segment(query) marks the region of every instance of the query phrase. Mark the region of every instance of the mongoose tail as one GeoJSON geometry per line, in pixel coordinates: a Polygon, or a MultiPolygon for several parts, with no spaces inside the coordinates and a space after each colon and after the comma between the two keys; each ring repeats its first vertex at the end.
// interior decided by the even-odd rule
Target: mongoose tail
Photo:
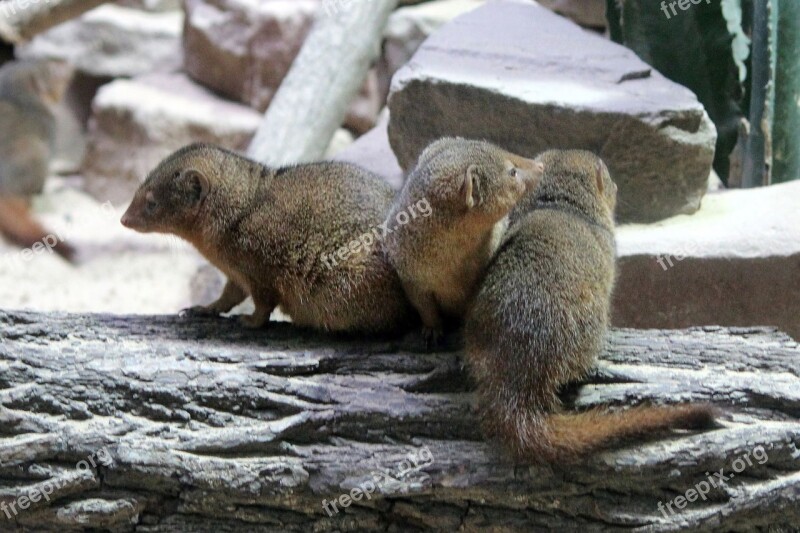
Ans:
{"type": "MultiPolygon", "coordinates": [[[[56,234],[46,230],[39,222],[34,219],[30,211],[27,200],[17,197],[6,196],[0,198],[0,233],[8,240],[14,244],[23,248],[31,248],[38,242],[43,242],[47,238],[56,234]]],[[[74,260],[75,250],[70,246],[57,238],[57,243],[51,247],[57,254],[70,261],[74,260]]]]}
{"type": "Polygon", "coordinates": [[[673,406],[640,406],[621,411],[610,411],[601,407],[578,413],[560,414],[551,414],[531,408],[526,409],[518,405],[514,409],[506,408],[498,409],[484,417],[489,433],[499,437],[508,448],[510,453],[520,462],[574,463],[597,452],[630,442],[641,442],[654,439],[673,429],[703,429],[715,426],[715,408],[704,404],[684,404],[673,406]]]}

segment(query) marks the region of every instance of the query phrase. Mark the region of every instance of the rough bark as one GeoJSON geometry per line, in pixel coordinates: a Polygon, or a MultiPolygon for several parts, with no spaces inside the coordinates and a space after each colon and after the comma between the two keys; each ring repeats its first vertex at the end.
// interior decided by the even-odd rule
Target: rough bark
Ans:
{"type": "Polygon", "coordinates": [[[106,2],[108,0],[9,0],[0,2],[0,39],[13,44],[20,44],[29,40],[38,34],[66,21],[76,17],[106,2]]]}
{"type": "Polygon", "coordinates": [[[383,33],[390,14],[397,5],[397,0],[325,0],[319,17],[273,100],[248,150],[249,156],[265,164],[276,166],[321,160],[335,132],[343,122],[348,106],[358,92],[371,65],[378,56],[383,33]]]}
{"type": "MultiPolygon", "coordinates": [[[[458,350],[419,354],[401,340],[330,338],[277,323],[262,332],[244,331],[233,320],[191,320],[174,317],[85,316],[0,312],[0,504],[7,506],[50,486],[52,495],[11,517],[22,530],[216,531],[405,531],[421,529],[451,531],[626,530],[668,531],[686,527],[704,531],[795,530],[800,521],[800,346],[785,335],[769,329],[617,330],[590,380],[563,393],[568,410],[607,403],[619,407],[646,402],[709,401],[724,409],[719,430],[680,434],[603,454],[575,466],[512,466],[479,432],[458,350]],[[658,509],[719,472],[731,478],[706,496],[673,513],[658,509]],[[374,492],[337,513],[323,511],[323,500],[332,501],[360,486],[368,491],[375,472],[382,472],[374,492]],[[95,457],[95,467],[79,463],[95,457]],[[406,471],[416,458],[419,468],[406,471]]],[[[0,512],[0,531],[11,530],[10,521],[0,512]]]]}

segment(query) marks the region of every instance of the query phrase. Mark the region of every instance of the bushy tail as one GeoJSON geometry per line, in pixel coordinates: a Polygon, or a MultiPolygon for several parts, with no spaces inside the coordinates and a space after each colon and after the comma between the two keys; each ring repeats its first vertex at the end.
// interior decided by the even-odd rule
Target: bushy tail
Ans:
{"type": "Polygon", "coordinates": [[[45,230],[31,215],[27,201],[23,198],[7,196],[2,196],[0,200],[0,233],[11,242],[23,248],[29,248],[38,242],[42,242],[50,235],[49,241],[55,241],[51,248],[67,260],[73,260],[75,253],[74,249],[58,239],[53,239],[52,233],[45,230]]]}
{"type": "Polygon", "coordinates": [[[655,438],[671,429],[701,429],[715,426],[715,410],[712,406],[701,404],[685,404],[676,406],[654,407],[637,407],[622,411],[611,411],[604,409],[595,409],[579,413],[561,414],[537,413],[520,409],[498,413],[486,413],[487,429],[503,441],[518,461],[538,463],[544,462],[561,463],[574,462],[601,450],[631,441],[641,441],[655,438]]]}

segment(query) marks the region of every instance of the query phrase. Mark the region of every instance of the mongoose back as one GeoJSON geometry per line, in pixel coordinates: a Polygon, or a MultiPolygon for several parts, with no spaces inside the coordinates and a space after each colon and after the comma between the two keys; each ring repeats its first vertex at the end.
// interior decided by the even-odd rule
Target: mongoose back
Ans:
{"type": "Polygon", "coordinates": [[[584,151],[547,151],[536,159],[544,164],[544,176],[538,189],[519,203],[511,216],[511,225],[476,294],[465,324],[466,359],[477,383],[483,422],[489,434],[500,439],[518,461],[529,462],[570,462],[622,441],[651,437],[672,427],[692,428],[708,426],[713,423],[713,410],[706,405],[682,405],[670,407],[640,407],[618,412],[595,410],[573,414],[559,414],[558,390],[564,384],[584,378],[602,348],[608,328],[610,301],[615,278],[614,213],[617,189],[601,159],[584,151]]]}
{"type": "Polygon", "coordinates": [[[388,332],[401,329],[412,321],[413,314],[398,279],[379,248],[363,241],[383,220],[393,198],[393,190],[378,177],[354,164],[324,162],[272,169],[216,146],[197,144],[183,148],[162,161],[141,186],[122,219],[123,225],[141,232],[172,233],[188,241],[229,278],[220,298],[210,305],[190,310],[195,313],[224,314],[251,295],[256,306],[255,314],[242,319],[247,326],[258,327],[264,325],[277,305],[298,325],[328,331],[351,332],[388,332]]]}
{"type": "MultiPolygon", "coordinates": [[[[13,243],[23,247],[29,247],[45,238],[49,234],[29,213],[29,197],[41,192],[48,174],[55,137],[55,120],[51,107],[61,99],[66,88],[63,81],[69,77],[53,75],[66,66],[53,62],[24,60],[6,63],[0,70],[0,148],[0,232],[13,243]]],[[[53,248],[60,254],[69,260],[75,251],[62,241],[53,248]]]]}
{"type": "Polygon", "coordinates": [[[427,337],[433,341],[441,334],[445,319],[463,317],[472,295],[507,226],[507,216],[518,201],[538,184],[542,173],[541,163],[515,155],[486,142],[456,138],[445,138],[434,142],[422,153],[415,168],[409,176],[387,219],[394,227],[383,243],[387,256],[398,274],[408,297],[421,316],[427,337]],[[416,219],[406,224],[397,224],[397,217],[421,201],[429,203],[430,216],[416,219]]]}

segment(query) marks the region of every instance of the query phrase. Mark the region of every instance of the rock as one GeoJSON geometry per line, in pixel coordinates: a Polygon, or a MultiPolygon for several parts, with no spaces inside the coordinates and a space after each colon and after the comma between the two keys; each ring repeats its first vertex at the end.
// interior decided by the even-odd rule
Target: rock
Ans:
{"type": "Polygon", "coordinates": [[[388,94],[392,76],[409,61],[419,47],[432,33],[451,20],[482,5],[486,0],[438,0],[408,7],[401,7],[392,14],[387,25],[382,55],[378,65],[382,95],[388,94]]]}
{"type": "Polygon", "coordinates": [[[29,43],[18,47],[17,52],[21,57],[42,57],[63,59],[76,66],[79,71],[94,76],[119,77],[131,77],[152,72],[168,72],[180,69],[182,62],[182,53],[180,44],[183,16],[181,12],[149,13],[108,3],[88,12],[78,19],[64,23],[36,37],[29,43]]]}
{"type": "MultiPolygon", "coordinates": [[[[231,99],[239,101],[263,112],[268,106],[299,51],[320,7],[320,0],[272,0],[261,2],[250,0],[187,0],[185,6],[187,18],[184,35],[185,69],[190,76],[204,85],[231,99]]],[[[374,125],[383,103],[378,90],[377,74],[372,72],[346,117],[345,125],[362,134],[374,125]]]]}
{"type": "Polygon", "coordinates": [[[401,190],[404,179],[404,175],[390,146],[387,130],[389,119],[388,113],[379,119],[378,125],[335,156],[335,160],[350,162],[361,166],[381,176],[396,190],[401,190]]]}
{"type": "Polygon", "coordinates": [[[555,12],[567,17],[584,27],[599,29],[605,29],[607,25],[606,16],[606,0],[537,0],[540,4],[555,12]]]}
{"type": "Polygon", "coordinates": [[[652,221],[697,210],[707,187],[717,133],[702,106],[690,91],[668,80],[640,60],[632,51],[584,30],[533,2],[505,0],[492,2],[458,18],[440,29],[423,44],[409,64],[395,75],[389,102],[392,118],[389,125],[389,139],[402,167],[408,171],[426,145],[444,134],[491,140],[522,155],[533,156],[548,148],[581,148],[595,151],[606,160],[620,189],[619,217],[627,221],[652,221]]]}
{"type": "MultiPolygon", "coordinates": [[[[147,75],[131,80],[117,80],[102,87],[93,101],[86,154],[81,168],[86,178],[85,188],[98,199],[119,204],[127,203],[147,174],[165,157],[178,148],[194,142],[209,142],[236,151],[245,152],[262,119],[261,114],[247,106],[226,100],[197,84],[181,73],[147,75]]],[[[333,138],[328,151],[332,155],[352,143],[352,135],[341,128],[333,138]]]]}
{"type": "Polygon", "coordinates": [[[678,328],[699,325],[745,326],[774,324],[800,340],[800,210],[800,182],[796,182],[755,189],[721,191],[707,195],[702,208],[692,216],[680,215],[653,225],[629,225],[618,228],[619,272],[614,304],[613,321],[618,326],[641,328],[678,328]]]}
{"type": "Polygon", "coordinates": [[[236,150],[244,150],[257,129],[261,117],[259,113],[243,105],[224,100],[180,74],[157,74],[131,80],[117,80],[101,88],[93,103],[93,113],[89,127],[89,142],[83,168],[86,178],[86,188],[99,199],[120,203],[128,201],[139,184],[158,162],[173,151],[192,142],[209,142],[236,150]]]}

